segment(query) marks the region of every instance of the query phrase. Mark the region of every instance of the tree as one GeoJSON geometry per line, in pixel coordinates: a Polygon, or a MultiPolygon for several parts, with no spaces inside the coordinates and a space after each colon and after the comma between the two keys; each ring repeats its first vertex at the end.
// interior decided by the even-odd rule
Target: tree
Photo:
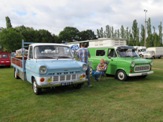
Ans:
{"type": "Polygon", "coordinates": [[[53,37],[49,31],[42,29],[38,30],[38,31],[40,39],[39,42],[48,43],[54,43],[53,37]]]}
{"type": "Polygon", "coordinates": [[[114,27],[112,25],[111,30],[111,38],[112,38],[116,37],[114,35],[114,27]]]}
{"type": "Polygon", "coordinates": [[[162,29],[162,23],[161,21],[159,27],[158,25],[159,33],[159,40],[162,45],[163,43],[162,36],[163,38],[162,29]]]}
{"type": "Polygon", "coordinates": [[[51,36],[53,37],[53,41],[56,43],[63,43],[59,41],[59,37],[54,34],[51,36]]]}
{"type": "Polygon", "coordinates": [[[103,28],[101,26],[100,33],[100,37],[103,38],[104,36],[103,28]]]}
{"type": "Polygon", "coordinates": [[[140,45],[143,46],[144,44],[145,31],[145,29],[143,25],[141,25],[140,40],[140,45]]]}
{"type": "Polygon", "coordinates": [[[79,30],[77,28],[73,27],[65,27],[64,30],[59,33],[59,40],[63,42],[70,42],[75,40],[79,40],[80,39],[79,36],[79,30]]]}
{"type": "Polygon", "coordinates": [[[11,52],[16,50],[20,48],[21,48],[21,41],[23,37],[20,33],[16,31],[12,28],[8,28],[10,29],[3,29],[0,33],[0,46],[1,44],[3,48],[6,52],[7,51],[11,52]]]}
{"type": "Polygon", "coordinates": [[[7,15],[6,20],[6,27],[8,28],[12,28],[11,22],[9,17],[7,15]]]}
{"type": "Polygon", "coordinates": [[[121,32],[121,38],[125,38],[125,30],[123,25],[121,25],[120,34],[121,32]]]}
{"type": "Polygon", "coordinates": [[[126,35],[126,38],[125,36],[127,43],[128,44],[129,44],[130,38],[130,32],[128,26],[125,31],[126,35]]]}
{"type": "Polygon", "coordinates": [[[106,36],[107,38],[111,38],[111,29],[109,25],[106,25],[106,29],[105,33],[106,31],[106,36]]]}
{"type": "Polygon", "coordinates": [[[96,36],[92,30],[85,30],[87,31],[83,31],[79,32],[80,41],[81,40],[89,40],[96,39],[96,36]]]}
{"type": "Polygon", "coordinates": [[[54,43],[55,41],[52,34],[48,31],[43,29],[38,30],[34,30],[33,28],[22,26],[17,27],[13,28],[18,32],[23,35],[23,39],[26,41],[35,42],[47,42],[47,43],[49,42],[54,43]]]}
{"type": "Polygon", "coordinates": [[[133,41],[133,45],[138,45],[139,43],[139,30],[137,20],[134,20],[133,22],[132,29],[132,33],[133,41]]]}
{"type": "Polygon", "coordinates": [[[14,28],[14,29],[16,29],[14,30],[20,33],[23,37],[24,40],[30,42],[39,42],[40,38],[39,33],[32,28],[31,27],[19,26],[14,28]]]}
{"type": "Polygon", "coordinates": [[[155,44],[153,44],[152,35],[151,23],[151,19],[149,18],[147,22],[147,32],[148,36],[146,40],[147,44],[147,47],[151,47],[155,44]]]}
{"type": "Polygon", "coordinates": [[[98,28],[97,31],[97,37],[100,38],[100,32],[98,28]]]}

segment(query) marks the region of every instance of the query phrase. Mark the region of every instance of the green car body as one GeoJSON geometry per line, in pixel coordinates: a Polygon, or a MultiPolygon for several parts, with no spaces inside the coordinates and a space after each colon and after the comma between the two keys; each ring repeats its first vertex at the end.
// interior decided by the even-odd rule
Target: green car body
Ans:
{"type": "Polygon", "coordinates": [[[90,67],[94,70],[95,70],[101,59],[104,59],[107,63],[108,61],[108,66],[106,72],[106,74],[111,75],[113,75],[120,80],[125,80],[129,77],[132,77],[139,76],[143,78],[147,76],[148,75],[153,73],[152,68],[152,60],[140,58],[136,53],[134,47],[128,46],[124,46],[108,47],[102,46],[104,47],[89,47],[88,49],[90,53],[91,57],[90,59],[89,57],[89,61],[91,65],[90,67]],[[130,56],[122,54],[123,53],[124,53],[127,52],[129,55],[130,56]]]}

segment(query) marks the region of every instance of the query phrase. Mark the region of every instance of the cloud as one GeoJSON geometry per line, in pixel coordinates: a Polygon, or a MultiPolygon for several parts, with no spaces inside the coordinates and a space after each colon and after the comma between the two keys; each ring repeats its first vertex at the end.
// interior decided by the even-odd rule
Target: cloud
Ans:
{"type": "Polygon", "coordinates": [[[144,24],[144,20],[145,16],[144,9],[148,9],[147,17],[150,17],[155,27],[157,27],[162,19],[162,13],[163,9],[159,6],[163,4],[163,0],[157,0],[157,2],[153,0],[145,0],[141,1],[129,0],[88,0],[49,0],[27,0],[29,1],[23,0],[0,0],[1,4],[0,5],[1,9],[0,14],[0,27],[5,27],[6,23],[5,22],[5,16],[9,16],[11,20],[13,26],[20,26],[22,25],[35,28],[36,29],[44,29],[48,30],[53,33],[58,34],[64,27],[69,26],[74,26],[80,30],[91,29],[95,31],[99,28],[108,25],[114,26],[116,28],[120,28],[121,25],[127,26],[131,28],[133,20],[136,19],[139,25],[144,24]]]}

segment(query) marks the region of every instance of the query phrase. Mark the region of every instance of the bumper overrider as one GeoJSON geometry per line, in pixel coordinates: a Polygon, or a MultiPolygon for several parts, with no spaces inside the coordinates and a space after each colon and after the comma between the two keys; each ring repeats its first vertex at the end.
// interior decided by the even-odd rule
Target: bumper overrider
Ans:
{"type": "MultiPolygon", "coordinates": [[[[83,83],[87,81],[86,75],[84,74],[78,74],[76,79],[70,80],[65,80],[67,79],[60,81],[61,80],[55,81],[54,80],[54,76],[42,77],[35,77],[37,83],[37,87],[44,88],[49,87],[64,86],[76,84],[83,83]]],[[[59,75],[58,77],[60,77],[59,75]]]]}
{"type": "Polygon", "coordinates": [[[155,72],[153,71],[149,71],[147,72],[135,73],[129,73],[128,75],[129,77],[142,76],[152,74],[155,72]]]}

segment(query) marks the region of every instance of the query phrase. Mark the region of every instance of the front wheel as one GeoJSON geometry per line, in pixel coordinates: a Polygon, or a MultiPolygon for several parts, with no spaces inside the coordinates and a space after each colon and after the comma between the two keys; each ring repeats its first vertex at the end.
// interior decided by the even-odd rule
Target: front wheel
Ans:
{"type": "Polygon", "coordinates": [[[116,75],[116,78],[117,76],[118,80],[123,81],[127,80],[127,76],[125,72],[123,70],[119,70],[116,75]]]}
{"type": "Polygon", "coordinates": [[[37,86],[36,81],[37,80],[33,79],[32,88],[33,88],[33,92],[37,95],[39,95],[41,92],[41,88],[38,88],[37,86]]]}

